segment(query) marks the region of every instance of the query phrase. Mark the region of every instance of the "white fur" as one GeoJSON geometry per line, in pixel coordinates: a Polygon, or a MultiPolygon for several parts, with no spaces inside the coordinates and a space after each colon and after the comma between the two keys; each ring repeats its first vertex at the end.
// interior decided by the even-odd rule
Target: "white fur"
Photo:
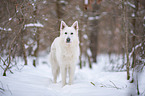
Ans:
{"type": "Polygon", "coordinates": [[[60,36],[56,38],[55,39],[52,44],[51,47],[50,57],[50,61],[52,69],[53,79],[54,79],[54,83],[56,83],[57,79],[58,74],[59,76],[59,72],[60,72],[62,80],[62,85],[63,87],[66,83],[66,76],[68,71],[69,77],[69,82],[70,86],[73,82],[73,81],[75,70],[76,64],[79,58],[80,51],[79,46],[78,28],[78,23],[76,20],[71,27],[68,27],[63,20],[62,22],[61,20],[60,31],[60,36]],[[68,44],[66,38],[70,38],[70,42],[68,44]],[[67,34],[64,33],[68,32],[67,33],[67,34]]]}

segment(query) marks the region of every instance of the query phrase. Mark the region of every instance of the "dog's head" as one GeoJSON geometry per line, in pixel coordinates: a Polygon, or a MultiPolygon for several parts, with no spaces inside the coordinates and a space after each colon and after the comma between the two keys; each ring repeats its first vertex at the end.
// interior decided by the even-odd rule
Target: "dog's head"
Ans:
{"type": "Polygon", "coordinates": [[[78,37],[78,21],[75,21],[72,25],[71,27],[68,27],[64,21],[61,21],[60,30],[60,36],[63,38],[64,42],[69,44],[73,42],[76,37],[78,37]]]}

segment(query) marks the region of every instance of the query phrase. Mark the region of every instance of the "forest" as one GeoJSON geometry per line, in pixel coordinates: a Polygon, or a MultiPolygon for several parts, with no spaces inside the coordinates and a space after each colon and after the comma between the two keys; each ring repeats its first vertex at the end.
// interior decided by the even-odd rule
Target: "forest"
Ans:
{"type": "MultiPolygon", "coordinates": [[[[42,85],[48,85],[51,90],[47,93],[47,89],[43,88],[40,90],[46,91],[39,93],[43,96],[70,96],[74,95],[79,96],[100,96],[97,91],[92,86],[99,90],[103,93],[103,87],[108,94],[101,94],[101,96],[145,96],[145,87],[142,85],[145,84],[145,79],[143,75],[145,74],[145,30],[145,0],[0,0],[0,95],[4,96],[27,96],[21,92],[23,91],[17,87],[26,83],[38,84],[38,82],[31,81],[34,80],[38,77],[38,81],[42,82],[43,81],[42,85]],[[77,66],[77,74],[75,78],[75,82],[76,86],[67,86],[63,89],[59,88],[59,84],[57,85],[50,84],[52,75],[51,76],[51,70],[49,62],[48,57],[50,50],[51,45],[54,39],[59,36],[60,32],[60,23],[63,19],[69,26],[75,22],[73,21],[78,21],[79,25],[80,54],[79,60],[77,66]],[[26,75],[25,71],[31,72],[31,74],[27,74],[27,79],[31,77],[32,72],[34,76],[35,70],[39,75],[32,79],[24,81],[22,80],[23,84],[18,86],[12,83],[17,79],[22,78],[21,74],[26,75]],[[91,95],[89,95],[89,90],[87,95],[82,94],[84,90],[77,91],[71,89],[80,87],[85,87],[84,84],[88,84],[87,86],[87,90],[90,89],[91,95]],[[121,86],[121,84],[117,85],[117,75],[124,77],[119,80],[123,80],[125,84],[121,86]],[[109,83],[98,81],[102,73],[102,71],[105,81],[109,80],[109,83]],[[119,89],[124,90],[128,90],[116,95],[119,89]],[[115,90],[116,88],[114,95],[107,95],[115,90]],[[85,78],[86,82],[82,83],[81,79],[85,78]],[[87,73],[84,71],[89,71],[92,77],[87,73]],[[80,82],[83,85],[76,85],[80,82]],[[111,87],[113,90],[106,90],[111,87]],[[109,74],[115,74],[113,77],[109,74]],[[88,78],[83,74],[87,74],[88,78]],[[72,90],[71,94],[69,94],[70,90],[72,90]],[[39,74],[40,70],[43,72],[39,74]],[[114,78],[112,81],[110,78],[114,78]],[[63,92],[58,91],[59,89],[63,92]],[[55,93],[50,93],[53,91],[55,93]],[[44,69],[41,67],[44,66],[44,69]],[[101,73],[98,75],[96,74],[101,73]]],[[[32,94],[32,92],[41,89],[35,87],[31,89],[35,89],[31,92],[29,86],[24,85],[31,93],[26,95],[29,96],[40,96],[40,95],[32,94]]]]}

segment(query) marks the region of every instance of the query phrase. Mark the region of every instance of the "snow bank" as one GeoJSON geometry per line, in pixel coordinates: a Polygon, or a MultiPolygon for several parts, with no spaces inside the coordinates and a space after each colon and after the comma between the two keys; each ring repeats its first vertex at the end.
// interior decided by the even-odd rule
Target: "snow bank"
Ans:
{"type": "MultiPolygon", "coordinates": [[[[48,56],[43,56],[38,58],[39,65],[35,68],[34,68],[30,62],[32,62],[32,58],[29,58],[28,62],[29,62],[28,66],[24,66],[21,70],[16,69],[14,70],[14,74],[8,74],[8,76],[4,77],[0,76],[0,82],[2,82],[2,85],[0,85],[0,88],[2,88],[6,91],[0,92],[0,96],[130,96],[130,91],[132,87],[129,86],[129,82],[126,79],[126,72],[106,72],[104,71],[104,67],[105,63],[104,62],[106,58],[102,56],[98,58],[98,64],[93,64],[93,68],[92,70],[87,67],[83,68],[82,70],[77,67],[76,70],[75,74],[74,83],[71,85],[67,85],[62,88],[61,85],[61,80],[60,76],[59,76],[56,84],[52,83],[52,79],[51,68],[48,60],[48,56]]],[[[144,77],[140,79],[142,80],[139,84],[145,84],[145,83],[143,83],[145,78],[144,77]]],[[[23,64],[21,59],[19,59],[18,64],[23,64]]],[[[145,87],[141,86],[140,86],[141,90],[142,93],[145,87]]],[[[67,80],[68,82],[68,77],[67,80]]]]}

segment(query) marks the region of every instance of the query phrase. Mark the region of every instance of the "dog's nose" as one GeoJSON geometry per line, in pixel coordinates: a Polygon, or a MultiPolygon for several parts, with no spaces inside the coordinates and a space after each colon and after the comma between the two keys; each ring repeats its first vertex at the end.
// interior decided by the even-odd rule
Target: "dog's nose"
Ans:
{"type": "Polygon", "coordinates": [[[68,38],[66,40],[68,44],[70,42],[70,38],[68,38]]]}

